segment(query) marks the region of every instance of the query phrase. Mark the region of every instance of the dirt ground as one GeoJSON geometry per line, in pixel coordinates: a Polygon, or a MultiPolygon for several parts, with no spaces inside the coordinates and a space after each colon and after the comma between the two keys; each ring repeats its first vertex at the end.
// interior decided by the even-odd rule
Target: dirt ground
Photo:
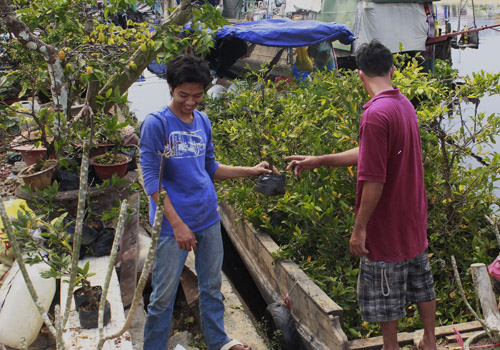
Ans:
{"type": "Polygon", "coordinates": [[[14,161],[20,157],[16,157],[15,153],[8,152],[4,145],[0,143],[0,194],[3,200],[6,200],[14,196],[15,189],[20,183],[18,179],[15,175],[19,169],[20,163],[16,169],[14,161]],[[11,163],[8,162],[8,155],[11,159],[11,163]]]}

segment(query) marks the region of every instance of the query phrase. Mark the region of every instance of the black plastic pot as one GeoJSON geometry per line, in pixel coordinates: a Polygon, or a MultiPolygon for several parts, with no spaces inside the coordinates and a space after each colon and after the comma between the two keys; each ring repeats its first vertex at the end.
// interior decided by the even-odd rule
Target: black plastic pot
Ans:
{"type": "MultiPolygon", "coordinates": [[[[80,171],[79,171],[82,159],[81,156],[70,155],[72,156],[67,157],[64,162],[60,166],[56,175],[56,179],[59,184],[59,191],[73,191],[78,190],[80,181],[80,171]],[[64,167],[67,163],[68,168],[64,167]]],[[[96,184],[98,179],[97,179],[92,167],[89,167],[88,182],[89,185],[92,186],[96,184]]]]}
{"type": "Polygon", "coordinates": [[[80,176],[76,173],[73,173],[63,170],[61,166],[58,171],[56,176],[59,183],[59,190],[62,191],[66,191],[77,190],[79,187],[79,180],[80,176]]]}
{"type": "Polygon", "coordinates": [[[286,174],[261,174],[257,180],[257,185],[255,189],[258,192],[268,196],[284,195],[286,191],[286,174]]]}
{"type": "Polygon", "coordinates": [[[98,239],[91,243],[88,247],[87,251],[87,255],[92,256],[100,257],[101,256],[109,255],[111,251],[115,235],[115,229],[112,227],[107,227],[102,230],[98,239]]]}
{"type": "MultiPolygon", "coordinates": [[[[88,245],[95,241],[98,237],[99,236],[99,232],[92,228],[85,225],[83,225],[82,230],[81,246],[82,245],[88,245]]],[[[75,221],[70,219],[65,219],[66,223],[70,221],[72,221],[66,228],[66,232],[71,235],[71,239],[70,240],[72,243],[75,230],[75,221]]]]}
{"type": "MultiPolygon", "coordinates": [[[[79,314],[79,318],[81,327],[86,329],[97,328],[98,324],[99,311],[98,309],[94,310],[87,310],[89,306],[89,302],[87,301],[80,305],[79,314]]],[[[111,318],[111,310],[110,303],[106,300],[104,311],[104,315],[103,326],[107,325],[111,318]]]]}
{"type": "MultiPolygon", "coordinates": [[[[73,292],[73,296],[75,304],[75,308],[78,312],[80,308],[80,307],[84,302],[88,302],[89,298],[88,294],[84,294],[82,291],[82,288],[78,288],[73,292]]],[[[100,286],[93,286],[92,289],[93,296],[98,300],[100,301],[102,293],[102,287],[100,286]]]]}

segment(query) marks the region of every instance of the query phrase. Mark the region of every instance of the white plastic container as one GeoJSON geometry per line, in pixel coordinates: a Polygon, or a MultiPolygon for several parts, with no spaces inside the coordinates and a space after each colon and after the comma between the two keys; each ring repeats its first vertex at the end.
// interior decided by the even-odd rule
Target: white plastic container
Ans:
{"type": "MultiPolygon", "coordinates": [[[[20,350],[22,338],[25,339],[27,346],[31,345],[37,337],[41,328],[43,321],[39,313],[37,308],[30,295],[21,272],[16,261],[7,274],[0,290],[0,344],[6,345],[20,350]]],[[[28,273],[36,291],[41,304],[45,310],[48,310],[54,297],[56,288],[56,282],[54,278],[44,279],[39,275],[49,267],[42,263],[31,266],[27,265],[28,273]]]]}

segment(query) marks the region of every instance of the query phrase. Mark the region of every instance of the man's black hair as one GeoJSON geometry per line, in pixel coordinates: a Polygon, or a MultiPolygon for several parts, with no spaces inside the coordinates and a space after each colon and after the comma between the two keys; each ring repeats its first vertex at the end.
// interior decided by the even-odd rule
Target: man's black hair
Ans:
{"type": "Polygon", "coordinates": [[[179,85],[185,83],[200,83],[204,85],[205,90],[211,80],[210,70],[207,63],[202,59],[194,56],[186,55],[179,55],[172,59],[167,66],[167,81],[173,90],[179,85]]]}
{"type": "Polygon", "coordinates": [[[372,40],[369,44],[363,44],[356,50],[356,61],[357,67],[367,75],[371,77],[384,76],[389,73],[390,70],[393,65],[393,56],[390,50],[385,46],[376,40],[372,40]]]}

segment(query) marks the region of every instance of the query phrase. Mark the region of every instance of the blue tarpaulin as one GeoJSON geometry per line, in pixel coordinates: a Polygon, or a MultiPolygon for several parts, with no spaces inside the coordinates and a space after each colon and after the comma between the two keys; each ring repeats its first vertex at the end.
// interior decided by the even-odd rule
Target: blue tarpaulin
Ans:
{"type": "Polygon", "coordinates": [[[217,32],[215,39],[222,39],[232,37],[236,37],[255,44],[269,46],[283,47],[287,48],[309,46],[325,41],[333,41],[338,40],[342,43],[347,45],[351,43],[354,39],[353,33],[345,26],[336,22],[328,23],[311,20],[306,20],[294,21],[287,18],[281,19],[268,19],[257,21],[242,22],[237,24],[227,25],[217,32]]]}

